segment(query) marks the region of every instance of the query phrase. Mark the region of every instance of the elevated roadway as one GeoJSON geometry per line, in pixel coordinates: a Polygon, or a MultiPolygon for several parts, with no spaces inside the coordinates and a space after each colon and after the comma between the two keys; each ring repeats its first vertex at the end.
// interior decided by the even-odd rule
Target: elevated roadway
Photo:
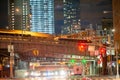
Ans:
{"type": "MultiPolygon", "coordinates": [[[[43,60],[43,63],[46,59],[46,61],[50,61],[50,60],[54,61],[58,60],[58,62],[62,61],[63,60],[67,60],[67,61],[71,59],[72,58],[78,59],[79,63],[80,61],[80,60],[84,58],[91,62],[95,62],[95,58],[94,55],[91,56],[89,51],[87,50],[83,51],[83,52],[78,49],[78,43],[87,43],[88,45],[92,45],[97,46],[97,44],[95,44],[89,40],[81,39],[77,38],[63,38],[57,37],[53,35],[40,33],[35,33],[27,31],[26,30],[23,34],[22,31],[16,30],[14,31],[0,30],[0,57],[2,55],[4,57],[6,56],[10,58],[11,65],[10,70],[12,74],[12,68],[14,62],[14,58],[10,56],[11,52],[13,56],[13,52],[16,59],[17,58],[18,58],[22,60],[22,61],[26,61],[31,62],[37,60],[43,60]],[[14,46],[10,49],[10,45],[14,46]]],[[[1,57],[0,58],[0,60],[4,60],[1,57]]],[[[13,75],[10,74],[11,78],[13,75]]]]}
{"type": "Polygon", "coordinates": [[[26,31],[25,31],[23,35],[20,30],[0,30],[0,52],[1,50],[0,54],[2,55],[6,52],[9,57],[8,52],[8,45],[13,45],[14,47],[14,54],[18,54],[21,59],[26,60],[30,60],[35,57],[37,58],[44,57],[62,58],[66,55],[74,55],[85,56],[89,56],[88,52],[80,52],[78,49],[78,42],[79,40],[72,39],[68,40],[70,39],[64,40],[66,39],[55,40],[55,37],[54,36],[49,34],[37,33],[26,31]]]}

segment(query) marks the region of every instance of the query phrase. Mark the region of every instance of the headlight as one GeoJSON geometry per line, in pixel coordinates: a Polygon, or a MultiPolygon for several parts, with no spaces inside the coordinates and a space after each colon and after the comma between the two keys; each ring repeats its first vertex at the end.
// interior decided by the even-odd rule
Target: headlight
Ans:
{"type": "Polygon", "coordinates": [[[29,73],[27,72],[25,72],[25,76],[28,76],[29,73]]]}
{"type": "Polygon", "coordinates": [[[38,72],[31,72],[32,73],[29,75],[33,76],[37,76],[35,77],[40,76],[40,73],[38,72]]]}
{"type": "Polygon", "coordinates": [[[60,70],[59,74],[60,72],[60,75],[65,75],[66,77],[67,72],[64,70],[60,70]]]}

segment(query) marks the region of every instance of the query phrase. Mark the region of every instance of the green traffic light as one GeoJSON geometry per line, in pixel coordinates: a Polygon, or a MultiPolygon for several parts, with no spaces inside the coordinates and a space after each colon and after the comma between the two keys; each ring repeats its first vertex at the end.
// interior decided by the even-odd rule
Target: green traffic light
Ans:
{"type": "Polygon", "coordinates": [[[82,64],[86,64],[87,60],[86,62],[86,59],[83,59],[81,60],[82,64]]]}
{"type": "Polygon", "coordinates": [[[74,61],[76,60],[72,59],[71,58],[70,63],[74,63],[73,64],[76,62],[74,61]]]}

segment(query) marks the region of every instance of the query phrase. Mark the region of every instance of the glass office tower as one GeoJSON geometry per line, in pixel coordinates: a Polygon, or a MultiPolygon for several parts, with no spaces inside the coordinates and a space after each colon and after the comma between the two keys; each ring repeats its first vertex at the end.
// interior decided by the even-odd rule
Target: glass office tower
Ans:
{"type": "Polygon", "coordinates": [[[31,21],[31,31],[36,32],[41,32],[45,33],[54,34],[55,30],[54,32],[54,0],[30,0],[30,4],[32,17],[30,23],[31,21]]]}
{"type": "Polygon", "coordinates": [[[63,0],[63,5],[64,5],[63,9],[64,17],[64,26],[62,30],[62,34],[76,33],[80,30],[80,0],[63,0]]]}

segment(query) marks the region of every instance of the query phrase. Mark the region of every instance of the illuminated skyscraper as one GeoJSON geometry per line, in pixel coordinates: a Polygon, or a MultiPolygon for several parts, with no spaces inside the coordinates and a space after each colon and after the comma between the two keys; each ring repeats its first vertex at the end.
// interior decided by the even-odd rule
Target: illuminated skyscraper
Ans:
{"type": "Polygon", "coordinates": [[[79,28],[80,30],[80,0],[63,0],[64,8],[63,6],[64,20],[64,27],[62,31],[64,32],[62,32],[63,34],[70,33],[76,33],[76,30],[77,32],[79,28]]]}
{"type": "Polygon", "coordinates": [[[29,8],[30,10],[29,5],[29,0],[8,0],[8,13],[9,21],[9,25],[8,29],[17,30],[30,30],[30,12],[29,8]]]}
{"type": "Polygon", "coordinates": [[[31,31],[36,32],[41,32],[45,33],[54,34],[55,30],[54,32],[54,0],[30,0],[30,4],[32,17],[30,23],[31,21],[31,27],[32,25],[31,30],[31,31]]]}

